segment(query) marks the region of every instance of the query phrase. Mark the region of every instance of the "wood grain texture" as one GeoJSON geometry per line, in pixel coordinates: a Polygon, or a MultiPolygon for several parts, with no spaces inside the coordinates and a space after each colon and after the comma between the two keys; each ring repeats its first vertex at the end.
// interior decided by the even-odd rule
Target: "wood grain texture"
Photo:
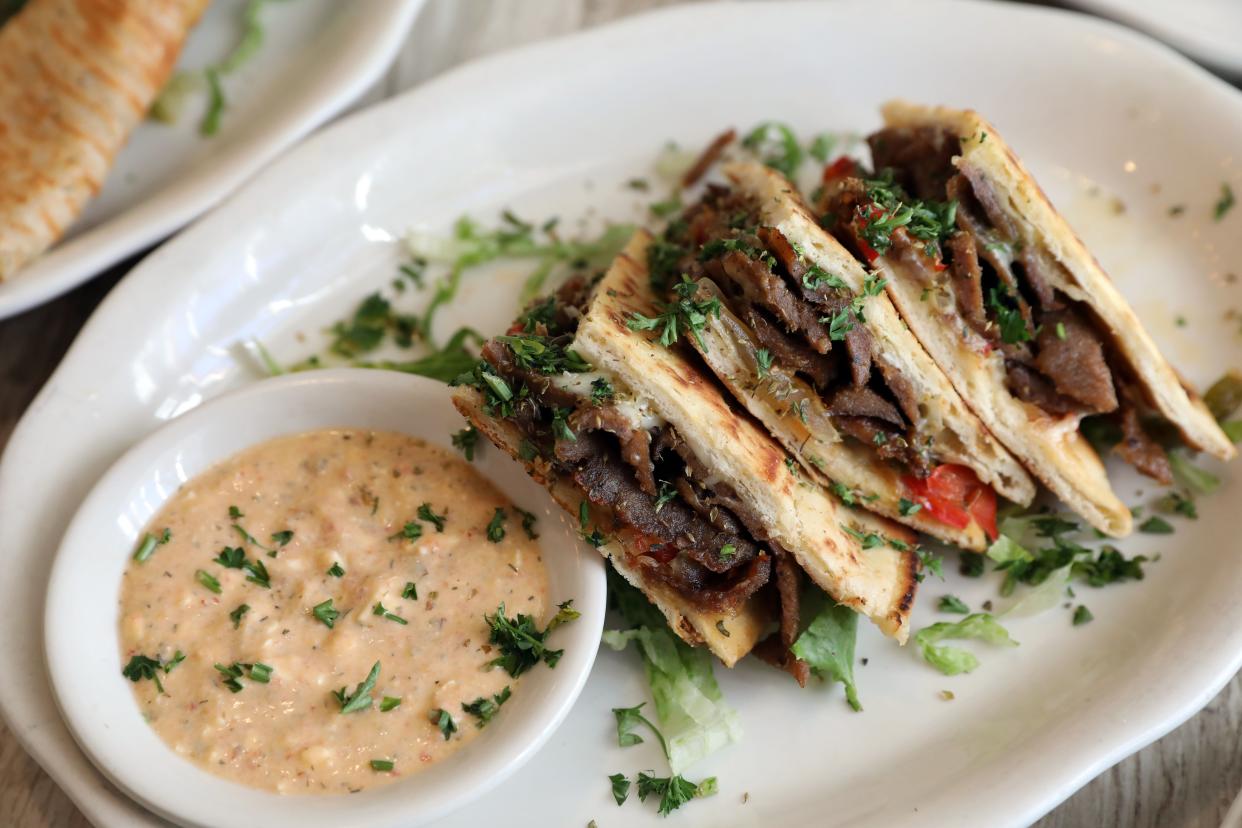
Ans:
{"type": "MultiPolygon", "coordinates": [[[[1242,722],[1242,679],[1240,675],[1203,711],[1169,735],[1106,772],[1037,824],[1037,828],[1078,828],[1104,826],[1135,828],[1216,828],[1242,782],[1242,750],[1237,739],[1242,722]]],[[[429,0],[403,53],[385,80],[362,99],[359,106],[387,97],[472,58],[606,22],[678,0],[429,0]]],[[[132,260],[93,282],[42,307],[0,323],[0,446],[6,442],[15,424],[101,298],[133,264],[132,260]]],[[[77,828],[88,824],[68,799],[21,748],[8,730],[0,726],[0,824],[17,828],[77,828]]]]}

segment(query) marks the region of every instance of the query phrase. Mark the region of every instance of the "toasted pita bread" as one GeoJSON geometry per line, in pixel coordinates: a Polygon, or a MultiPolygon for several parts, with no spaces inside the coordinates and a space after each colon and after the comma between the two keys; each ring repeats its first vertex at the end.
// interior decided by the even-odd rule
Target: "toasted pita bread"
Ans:
{"type": "Polygon", "coordinates": [[[650,317],[659,311],[647,277],[646,251],[652,237],[640,231],[621,254],[597,289],[593,304],[578,330],[573,347],[598,369],[613,377],[672,424],[689,447],[757,513],[770,537],[791,553],[810,577],[837,601],[870,618],[883,632],[904,642],[917,569],[915,555],[884,546],[866,550],[842,526],[867,534],[872,531],[910,545],[912,536],[890,521],[842,506],[822,489],[802,479],[780,446],[748,418],[736,412],[712,380],[696,364],[627,325],[636,313],[650,317]]]}
{"type": "MultiPolygon", "coordinates": [[[[905,492],[898,473],[866,447],[844,440],[832,424],[820,396],[807,383],[774,364],[767,384],[756,382],[754,348],[745,325],[726,310],[704,328],[701,355],[713,371],[787,449],[797,455],[810,474],[826,484],[834,482],[874,497],[866,503],[866,508],[964,548],[981,552],[990,541],[976,522],[961,530],[937,521],[924,510],[902,515],[901,504],[905,492]],[[797,414],[787,402],[790,397],[806,400],[805,408],[797,414]],[[774,382],[782,384],[778,394],[769,393],[774,382]]],[[[919,441],[931,440],[941,461],[965,465],[1006,498],[1024,505],[1034,498],[1035,484],[1017,460],[995,440],[956,392],[947,377],[908,330],[887,296],[869,297],[865,307],[866,323],[874,341],[874,359],[882,373],[898,373],[911,387],[920,404],[922,420],[913,424],[919,441]]],[[[758,200],[761,223],[779,230],[811,262],[842,279],[857,295],[862,293],[867,273],[852,255],[818,225],[788,180],[759,163],[735,163],[724,166],[724,173],[739,189],[758,200]]]]}
{"type": "Polygon", "coordinates": [[[185,37],[208,0],[119,0],[107,3],[72,0],[30,0],[20,12],[0,28],[0,280],[5,280],[58,239],[101,186],[114,158],[135,126],[141,121],[172,70],[185,37]]]}
{"type": "MultiPolygon", "coordinates": [[[[1178,428],[1189,445],[1226,460],[1237,453],[1197,394],[1177,376],[1107,275],[1057,211],[994,127],[973,111],[919,106],[894,100],[882,108],[886,124],[895,127],[935,126],[949,129],[962,139],[962,151],[952,162],[976,188],[989,187],[1022,235],[1022,243],[1043,247],[1063,267],[1048,275],[1053,287],[1089,307],[1110,336],[1118,354],[1155,409],[1178,428]]],[[[1112,490],[1099,457],[1079,431],[1077,417],[1052,417],[1033,405],[1018,400],[1007,391],[1003,361],[999,353],[984,355],[969,347],[952,324],[947,324],[934,302],[921,302],[918,280],[897,277],[888,280],[889,294],[912,330],[990,429],[1056,496],[1100,530],[1115,536],[1131,532],[1132,515],[1112,490]]]]}
{"type": "MultiPolygon", "coordinates": [[[[731,667],[751,650],[767,633],[775,622],[770,610],[760,596],[753,597],[734,615],[708,612],[693,606],[663,584],[644,582],[637,569],[630,563],[631,556],[608,515],[588,504],[592,525],[609,538],[599,549],[620,575],[643,592],[665,616],[671,629],[686,642],[694,646],[704,645],[727,666],[731,667]]],[[[584,496],[573,482],[561,479],[543,459],[523,460],[519,453],[523,435],[510,423],[484,413],[482,395],[472,388],[456,388],[452,396],[457,410],[493,443],[525,466],[529,475],[547,488],[555,501],[570,514],[577,514],[584,496]]]]}
{"type": "MultiPolygon", "coordinates": [[[[597,287],[589,311],[579,325],[573,347],[625,397],[637,399],[678,430],[678,434],[721,482],[729,484],[754,512],[770,539],[789,551],[811,578],[835,599],[873,620],[885,633],[904,643],[917,582],[918,558],[905,547],[913,546],[914,534],[882,518],[843,507],[819,487],[800,477],[786,453],[749,419],[732,408],[712,380],[678,350],[666,348],[627,326],[633,314],[651,315],[658,312],[646,271],[646,249],[651,237],[640,230],[597,287]],[[861,538],[873,535],[892,544],[864,550],[861,538]]],[[[730,666],[768,632],[772,619],[761,600],[752,600],[735,617],[704,612],[668,588],[645,582],[631,560],[625,528],[615,528],[601,550],[625,578],[643,590],[668,618],[671,628],[692,644],[704,644],[730,666]],[[727,638],[718,629],[719,621],[727,625],[727,638]]],[[[486,415],[476,391],[466,388],[454,391],[454,405],[492,440],[518,459],[519,434],[511,424],[486,415]]],[[[537,458],[525,462],[529,474],[549,488],[555,499],[568,510],[576,513],[583,495],[575,485],[559,477],[550,465],[537,458]]],[[[609,517],[592,508],[593,519],[608,527],[609,517]]]]}

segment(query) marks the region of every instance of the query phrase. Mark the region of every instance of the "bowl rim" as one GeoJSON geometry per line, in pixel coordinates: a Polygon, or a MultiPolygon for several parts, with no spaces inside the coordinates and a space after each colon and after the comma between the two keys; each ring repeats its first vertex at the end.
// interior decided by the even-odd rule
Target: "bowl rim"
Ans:
{"type": "Polygon", "coordinates": [[[351,795],[281,794],[219,778],[179,755],[143,722],[129,683],[122,678],[116,603],[129,553],[147,521],[185,482],[221,461],[260,441],[321,428],[348,427],[398,431],[447,448],[450,430],[427,431],[451,412],[454,423],[463,423],[452,410],[446,385],[423,377],[364,369],[329,369],[263,379],[219,395],[169,421],[127,449],[94,484],[67,525],[51,568],[44,614],[43,653],[55,703],[74,738],[93,764],[126,794],[167,819],[186,825],[252,825],[265,819],[307,827],[340,825],[375,826],[423,824],[449,813],[493,788],[533,757],[567,716],[591,673],[603,626],[607,594],[603,558],[586,549],[568,515],[505,454],[489,451],[471,465],[513,501],[539,503],[540,535],[553,603],[571,597],[582,616],[554,632],[554,643],[566,651],[555,670],[539,670],[522,679],[543,692],[515,693],[506,716],[474,740],[475,744],[412,776],[351,795]],[[87,600],[88,607],[111,606],[113,623],[84,630],[80,615],[93,609],[64,610],[81,604],[91,557],[115,568],[115,579],[87,600]],[[130,520],[113,507],[141,499],[154,474],[155,496],[142,499],[146,519],[130,520]],[[93,551],[112,545],[100,535],[126,535],[115,557],[93,551]],[[174,486],[159,475],[175,461],[174,486]],[[390,425],[408,420],[408,428],[390,425]]]}

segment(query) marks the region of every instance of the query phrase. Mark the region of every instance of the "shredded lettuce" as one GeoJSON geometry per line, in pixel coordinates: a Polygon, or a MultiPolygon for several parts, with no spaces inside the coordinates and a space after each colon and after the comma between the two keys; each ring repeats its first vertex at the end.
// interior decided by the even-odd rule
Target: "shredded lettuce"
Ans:
{"type": "Polygon", "coordinates": [[[1214,475],[1195,466],[1180,449],[1167,452],[1174,477],[1182,486],[1191,489],[1200,494],[1210,494],[1217,490],[1221,484],[1220,479],[1214,475]]]}
{"type": "Polygon", "coordinates": [[[693,648],[683,642],[669,630],[662,615],[641,594],[610,569],[608,574],[610,591],[621,614],[633,629],[605,631],[603,642],[615,650],[623,650],[631,641],[636,644],[642,657],[658,720],[666,740],[668,759],[673,773],[678,775],[703,758],[740,739],[741,731],[738,713],[724,702],[712,670],[712,657],[706,650],[693,648]]]}
{"type": "Polygon", "coordinates": [[[1000,564],[1009,563],[1015,561],[1029,561],[1034,558],[1029,551],[1007,534],[1002,532],[998,537],[988,548],[986,552],[987,557],[1000,564]]]}
{"type": "Polygon", "coordinates": [[[1009,607],[999,614],[1004,617],[1026,617],[1044,612],[1058,605],[1063,599],[1072,578],[1074,565],[1070,563],[1052,571],[1043,582],[1025,591],[1023,595],[1009,607]]]}
{"type": "Polygon", "coordinates": [[[853,674],[858,614],[849,607],[837,604],[819,588],[811,587],[804,591],[801,602],[802,617],[812,619],[793,644],[791,651],[796,657],[808,663],[813,673],[829,682],[839,682],[844,686],[847,702],[856,711],[862,711],[853,674]]]}
{"type": "Polygon", "coordinates": [[[924,659],[945,675],[950,676],[972,671],[980,665],[977,656],[963,649],[949,646],[937,646],[938,642],[946,640],[978,639],[994,645],[1018,646],[1018,642],[1012,639],[1007,630],[989,613],[975,613],[957,622],[940,622],[921,629],[915,636],[914,640],[924,659]]]}

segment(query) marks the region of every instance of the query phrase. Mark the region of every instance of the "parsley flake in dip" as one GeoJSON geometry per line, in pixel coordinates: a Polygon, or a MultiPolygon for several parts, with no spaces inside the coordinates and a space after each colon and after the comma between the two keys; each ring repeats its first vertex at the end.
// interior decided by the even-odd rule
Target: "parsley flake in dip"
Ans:
{"type": "Polygon", "coordinates": [[[411,774],[460,749],[499,716],[522,680],[510,671],[514,630],[553,667],[560,653],[541,648],[548,629],[577,615],[567,606],[550,612],[547,572],[524,513],[454,453],[401,434],[334,429],[283,437],[246,449],[186,483],[150,522],[127,566],[120,595],[121,660],[145,719],[174,751],[213,773],[240,783],[284,793],[351,793],[411,774]]]}

